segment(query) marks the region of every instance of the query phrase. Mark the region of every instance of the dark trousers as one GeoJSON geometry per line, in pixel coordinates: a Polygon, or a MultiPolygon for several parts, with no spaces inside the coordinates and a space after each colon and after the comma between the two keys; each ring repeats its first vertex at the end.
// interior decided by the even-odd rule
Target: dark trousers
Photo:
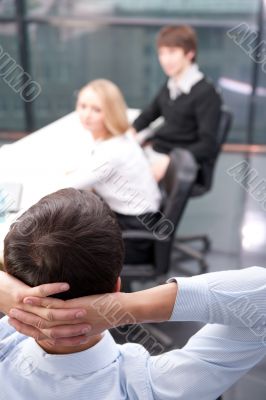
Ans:
{"type": "MultiPolygon", "coordinates": [[[[125,264],[140,264],[153,263],[153,241],[145,239],[124,239],[125,251],[125,264]]],[[[117,218],[122,231],[128,230],[145,231],[152,232],[152,226],[156,224],[159,219],[159,213],[148,213],[137,216],[132,216],[116,213],[117,218]]]]}

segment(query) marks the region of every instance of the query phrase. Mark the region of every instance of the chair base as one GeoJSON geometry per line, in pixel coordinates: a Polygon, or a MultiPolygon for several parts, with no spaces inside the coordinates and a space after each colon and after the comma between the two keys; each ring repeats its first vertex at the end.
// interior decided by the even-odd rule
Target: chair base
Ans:
{"type": "MultiPolygon", "coordinates": [[[[194,260],[198,262],[200,268],[199,273],[202,274],[207,272],[209,268],[208,264],[205,259],[205,253],[210,250],[211,243],[209,238],[205,235],[192,235],[194,236],[179,237],[174,241],[173,246],[174,251],[182,254],[186,259],[190,259],[194,260]],[[191,246],[188,245],[187,242],[192,242],[195,241],[200,241],[203,245],[201,250],[197,250],[191,246]]],[[[186,270],[179,268],[178,269],[185,274],[189,274],[186,270]]]]}
{"type": "Polygon", "coordinates": [[[178,237],[178,242],[184,243],[189,242],[197,241],[202,243],[203,247],[202,246],[201,252],[205,253],[209,251],[211,246],[211,242],[208,236],[203,234],[201,235],[194,235],[178,237]]]}

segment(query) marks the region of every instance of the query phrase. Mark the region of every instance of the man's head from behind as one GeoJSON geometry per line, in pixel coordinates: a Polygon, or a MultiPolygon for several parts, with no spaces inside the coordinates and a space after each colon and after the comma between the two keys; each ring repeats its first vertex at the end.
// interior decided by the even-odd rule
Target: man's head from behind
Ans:
{"type": "Polygon", "coordinates": [[[157,36],[156,42],[159,60],[164,72],[170,77],[174,77],[182,73],[187,66],[196,61],[197,45],[197,36],[195,31],[188,25],[182,25],[178,26],[164,26],[159,32],[157,36]]]}
{"type": "Polygon", "coordinates": [[[106,204],[96,195],[88,191],[69,188],[58,191],[43,198],[29,209],[12,225],[4,243],[4,267],[7,272],[30,286],[36,286],[40,284],[62,281],[70,283],[70,290],[57,296],[63,299],[68,299],[87,295],[105,293],[114,291],[123,264],[124,250],[120,228],[114,214],[106,204]]]}

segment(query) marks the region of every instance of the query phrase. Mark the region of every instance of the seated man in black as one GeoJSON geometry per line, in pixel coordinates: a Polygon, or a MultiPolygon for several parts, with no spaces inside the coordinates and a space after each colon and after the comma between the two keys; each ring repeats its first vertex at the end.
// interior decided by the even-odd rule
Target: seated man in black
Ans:
{"type": "Polygon", "coordinates": [[[164,124],[158,130],[152,141],[152,150],[148,153],[158,182],[163,176],[168,164],[168,158],[161,154],[168,154],[173,148],[180,147],[185,148],[193,154],[197,162],[201,165],[212,158],[216,149],[216,135],[220,117],[221,99],[214,87],[205,77],[196,64],[197,44],[197,37],[195,32],[190,26],[167,26],[161,29],[157,37],[157,46],[159,62],[168,79],[161,88],[152,102],[132,124],[137,132],[142,130],[160,116],[164,117],[164,124]]]}

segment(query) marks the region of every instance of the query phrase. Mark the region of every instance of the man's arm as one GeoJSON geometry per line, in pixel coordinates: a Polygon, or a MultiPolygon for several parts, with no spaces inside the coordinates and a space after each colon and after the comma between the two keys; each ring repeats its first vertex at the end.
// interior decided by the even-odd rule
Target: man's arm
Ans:
{"type": "MultiPolygon", "coordinates": [[[[210,273],[189,278],[174,278],[178,283],[178,287],[173,283],[134,293],[118,293],[96,296],[92,296],[71,300],[61,303],[66,307],[86,308],[87,316],[81,321],[92,324],[91,335],[108,328],[125,324],[151,321],[158,322],[165,320],[186,321],[199,321],[207,323],[215,323],[233,326],[251,330],[255,336],[261,332],[260,340],[265,333],[263,329],[266,313],[266,269],[258,267],[254,267],[241,270],[210,273]],[[117,311],[113,316],[111,309],[117,311]],[[170,313],[173,308],[171,318],[170,313]]],[[[62,326],[50,327],[50,319],[56,320],[55,309],[57,300],[50,298],[29,298],[24,301],[30,301],[34,306],[28,306],[32,313],[26,313],[21,310],[15,310],[14,316],[20,321],[13,321],[18,328],[23,330],[23,322],[35,327],[42,327],[48,336],[59,338],[63,336],[65,345],[78,344],[79,337],[65,339],[66,336],[70,337],[73,326],[62,326]]],[[[60,310],[62,317],[66,310],[60,310]]]]}
{"type": "Polygon", "coordinates": [[[253,367],[265,357],[266,353],[265,345],[264,347],[261,341],[257,341],[247,329],[231,327],[217,324],[207,324],[189,340],[187,344],[181,349],[174,350],[155,357],[150,357],[148,361],[148,373],[150,384],[152,388],[154,399],[211,400],[217,399],[222,394],[253,367]]]}
{"type": "MultiPolygon", "coordinates": [[[[50,296],[54,294],[63,292],[69,289],[69,285],[65,283],[58,283],[46,284],[31,288],[5,272],[0,271],[0,312],[7,314],[11,311],[9,310],[16,307],[18,308],[22,307],[26,311],[33,308],[23,303],[23,298],[30,296],[37,296],[38,300],[43,297],[50,296]]],[[[68,310],[64,310],[62,315],[62,305],[64,302],[58,299],[54,299],[53,306],[58,309],[53,309],[53,314],[48,315],[50,310],[46,309],[46,316],[50,322],[51,326],[55,326],[63,322],[73,323],[75,320],[81,323],[81,319],[86,315],[86,311],[81,308],[73,308],[68,310]]],[[[30,326],[25,325],[21,333],[28,334],[36,338],[48,338],[41,331],[30,326]]],[[[90,328],[88,324],[78,324],[75,330],[78,335],[82,329],[90,328]]],[[[71,334],[75,335],[73,328],[71,334]]]]}
{"type": "Polygon", "coordinates": [[[156,97],[154,99],[141,113],[136,119],[133,123],[132,125],[137,132],[138,132],[148,127],[150,124],[152,122],[161,116],[160,106],[159,105],[159,101],[160,91],[156,97]]]}
{"type": "Polygon", "coordinates": [[[211,273],[191,278],[177,278],[179,289],[171,319],[173,321],[190,320],[210,322],[193,336],[183,348],[171,351],[156,357],[150,357],[148,365],[148,372],[154,398],[193,400],[213,400],[222,394],[240,378],[265,357],[266,353],[266,269],[257,267],[242,270],[211,273]]]}
{"type": "Polygon", "coordinates": [[[69,285],[66,283],[58,283],[46,284],[33,288],[31,288],[22,282],[5,272],[0,271],[0,312],[7,314],[12,307],[14,307],[20,303],[22,304],[23,299],[27,296],[37,296],[44,297],[63,292],[69,290],[69,285]]]}
{"type": "MultiPolygon", "coordinates": [[[[147,361],[147,378],[155,399],[212,400],[220,395],[238,379],[263,358],[266,353],[266,269],[258,267],[253,267],[242,270],[211,273],[189,278],[173,278],[179,283],[170,283],[155,288],[140,292],[128,294],[114,294],[84,298],[68,301],[79,306],[86,306],[94,329],[103,321],[106,326],[117,326],[127,323],[132,323],[152,321],[158,322],[165,319],[176,321],[194,320],[212,323],[207,325],[194,336],[190,340],[184,348],[171,351],[155,357],[149,357],[147,361]]],[[[52,305],[53,299],[45,299],[36,301],[47,306],[52,305]]]]}
{"type": "Polygon", "coordinates": [[[191,144],[187,148],[194,156],[199,163],[207,159],[210,159],[216,150],[217,146],[217,132],[221,114],[221,104],[222,104],[220,96],[217,92],[214,87],[210,85],[196,100],[195,109],[196,118],[198,126],[198,136],[199,138],[197,142],[191,144]]]}
{"type": "Polygon", "coordinates": [[[25,297],[24,303],[11,310],[9,314],[11,325],[24,334],[30,336],[48,337],[58,344],[66,346],[74,346],[89,340],[89,336],[100,333],[107,329],[127,324],[133,324],[150,321],[159,322],[167,320],[170,318],[175,302],[177,290],[177,283],[170,283],[134,293],[111,293],[103,295],[95,295],[66,301],[50,298],[30,297],[25,297]],[[77,320],[72,319],[65,316],[65,321],[61,322],[66,312],[73,308],[80,310],[86,310],[86,316],[77,320]],[[86,334],[81,331],[88,326],[91,330],[86,334]],[[58,319],[58,314],[60,314],[60,322],[58,319]]]}

